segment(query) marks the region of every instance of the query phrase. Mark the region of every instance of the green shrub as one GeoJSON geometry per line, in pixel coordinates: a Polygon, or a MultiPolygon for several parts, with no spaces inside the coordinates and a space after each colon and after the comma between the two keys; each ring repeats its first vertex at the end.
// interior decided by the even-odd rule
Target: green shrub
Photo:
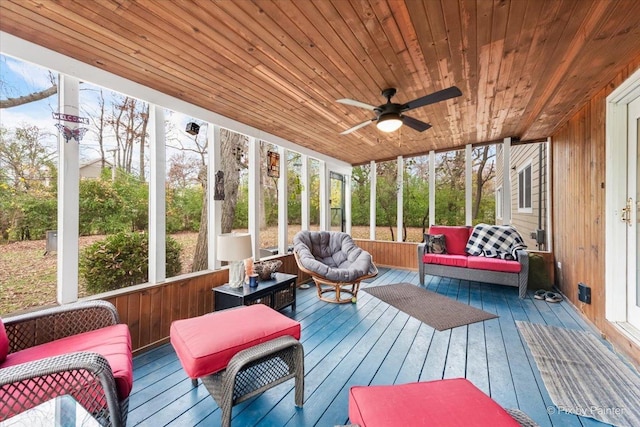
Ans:
{"type": "MultiPolygon", "coordinates": [[[[86,283],[87,291],[92,294],[109,291],[147,282],[148,276],[149,245],[147,233],[128,233],[120,232],[95,243],[84,250],[80,259],[79,271],[86,283]]],[[[181,247],[173,238],[166,236],[166,277],[172,277],[178,275],[181,270],[180,255],[181,247]]]]}

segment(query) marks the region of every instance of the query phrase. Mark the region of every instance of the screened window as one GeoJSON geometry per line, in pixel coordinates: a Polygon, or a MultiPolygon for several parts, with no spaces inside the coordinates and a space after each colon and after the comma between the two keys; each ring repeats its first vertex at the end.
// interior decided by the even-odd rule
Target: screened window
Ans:
{"type": "Polygon", "coordinates": [[[531,192],[532,184],[531,164],[529,164],[518,172],[518,210],[522,212],[531,212],[532,208],[532,196],[531,192]]]}

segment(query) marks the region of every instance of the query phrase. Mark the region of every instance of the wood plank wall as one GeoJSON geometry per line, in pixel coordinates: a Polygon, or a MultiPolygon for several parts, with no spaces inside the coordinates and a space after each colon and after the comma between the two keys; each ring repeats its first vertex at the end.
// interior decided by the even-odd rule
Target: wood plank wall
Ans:
{"type": "MultiPolygon", "coordinates": [[[[120,291],[112,292],[111,296],[101,297],[116,306],[122,323],[129,325],[134,353],[138,353],[150,348],[168,341],[170,324],[175,320],[198,316],[211,312],[214,308],[212,288],[222,285],[228,281],[228,269],[223,269],[216,271],[168,281],[154,286],[138,286],[124,292],[120,291]]],[[[301,284],[310,279],[308,275],[299,271],[293,255],[278,257],[283,263],[279,271],[298,275],[297,283],[301,284]]]]}
{"type": "Polygon", "coordinates": [[[640,365],[640,349],[619,333],[605,318],[605,136],[606,97],[640,66],[640,56],[633,60],[608,84],[603,88],[575,115],[552,136],[552,147],[553,227],[556,283],[573,304],[618,348],[640,365]],[[577,286],[580,281],[586,284],[592,289],[592,305],[586,305],[577,299],[577,286]]]}
{"type": "Polygon", "coordinates": [[[373,259],[377,266],[387,266],[396,268],[417,270],[417,243],[381,241],[377,241],[354,239],[357,245],[372,255],[373,259]]]}

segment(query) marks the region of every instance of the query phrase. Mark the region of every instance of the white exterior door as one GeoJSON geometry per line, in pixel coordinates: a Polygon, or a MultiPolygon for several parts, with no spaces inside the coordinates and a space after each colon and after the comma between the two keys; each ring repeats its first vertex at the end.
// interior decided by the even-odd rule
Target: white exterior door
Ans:
{"type": "Polygon", "coordinates": [[[624,215],[628,223],[627,232],[627,322],[636,328],[640,330],[640,228],[640,137],[639,129],[640,125],[640,97],[628,104],[628,178],[627,186],[628,190],[626,211],[624,215]]]}

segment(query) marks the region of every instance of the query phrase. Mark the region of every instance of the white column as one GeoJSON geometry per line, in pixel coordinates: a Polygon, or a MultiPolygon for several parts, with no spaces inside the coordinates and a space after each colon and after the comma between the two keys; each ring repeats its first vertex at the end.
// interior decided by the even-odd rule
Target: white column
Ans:
{"type": "Polygon", "coordinates": [[[436,219],[436,205],[435,201],[436,185],[435,187],[436,170],[435,166],[436,158],[435,152],[433,150],[429,152],[429,222],[428,226],[435,225],[436,219]]]}
{"type": "Polygon", "coordinates": [[[512,199],[510,159],[511,138],[508,137],[503,139],[503,190],[502,194],[503,198],[503,225],[511,225],[512,207],[512,199]]]}
{"type": "Polygon", "coordinates": [[[325,231],[330,230],[330,188],[329,175],[326,162],[322,161],[319,161],[319,200],[320,230],[325,231]]]}
{"type": "Polygon", "coordinates": [[[217,201],[213,199],[215,191],[216,177],[217,172],[221,170],[221,156],[220,152],[221,140],[221,128],[212,124],[208,124],[207,129],[208,150],[207,191],[207,197],[208,209],[207,213],[208,229],[207,243],[208,247],[208,269],[219,269],[221,264],[217,257],[217,237],[221,232],[222,200],[217,201]]]}
{"type": "Polygon", "coordinates": [[[148,214],[149,218],[149,283],[158,283],[166,280],[166,205],[165,188],[166,166],[166,150],[164,126],[164,108],[154,105],[149,105],[149,117],[150,145],[149,149],[150,159],[149,202],[148,214]]]}
{"type": "Polygon", "coordinates": [[[352,180],[351,175],[343,175],[344,179],[345,197],[345,213],[344,211],[345,219],[345,232],[351,236],[352,224],[352,180]]]}
{"type": "Polygon", "coordinates": [[[370,181],[370,240],[376,240],[376,203],[377,169],[377,165],[375,161],[370,161],[370,175],[369,179],[370,181]]]}
{"type": "Polygon", "coordinates": [[[249,153],[248,176],[248,232],[252,235],[253,253],[255,260],[259,260],[260,253],[259,224],[260,226],[259,215],[259,208],[262,198],[260,192],[260,142],[254,137],[249,137],[249,153]]]}
{"type": "Polygon", "coordinates": [[[287,159],[288,151],[280,145],[278,150],[280,157],[280,175],[278,181],[278,250],[278,254],[286,254],[288,247],[288,163],[287,159]]]}
{"type": "Polygon", "coordinates": [[[397,226],[396,241],[402,242],[403,232],[403,188],[404,164],[402,156],[397,156],[397,180],[396,184],[397,194],[397,226]]]}
{"type": "MultiPolygon", "coordinates": [[[[81,142],[71,139],[66,143],[61,133],[58,138],[59,156],[58,187],[58,215],[57,222],[58,226],[57,245],[57,301],[61,304],[73,302],[78,299],[79,224],[79,146],[81,142]]],[[[79,112],[79,80],[65,75],[59,75],[59,112],[77,116],[79,112]]],[[[71,130],[77,128],[79,124],[60,121],[71,130]]]]}
{"type": "Polygon", "coordinates": [[[301,230],[310,230],[310,183],[309,160],[308,156],[303,154],[301,157],[302,166],[301,169],[301,181],[302,186],[301,197],[301,230]]]}
{"type": "Polygon", "coordinates": [[[472,199],[473,192],[472,181],[472,175],[473,171],[472,164],[472,145],[468,143],[465,147],[465,225],[470,226],[472,225],[472,199]]]}

